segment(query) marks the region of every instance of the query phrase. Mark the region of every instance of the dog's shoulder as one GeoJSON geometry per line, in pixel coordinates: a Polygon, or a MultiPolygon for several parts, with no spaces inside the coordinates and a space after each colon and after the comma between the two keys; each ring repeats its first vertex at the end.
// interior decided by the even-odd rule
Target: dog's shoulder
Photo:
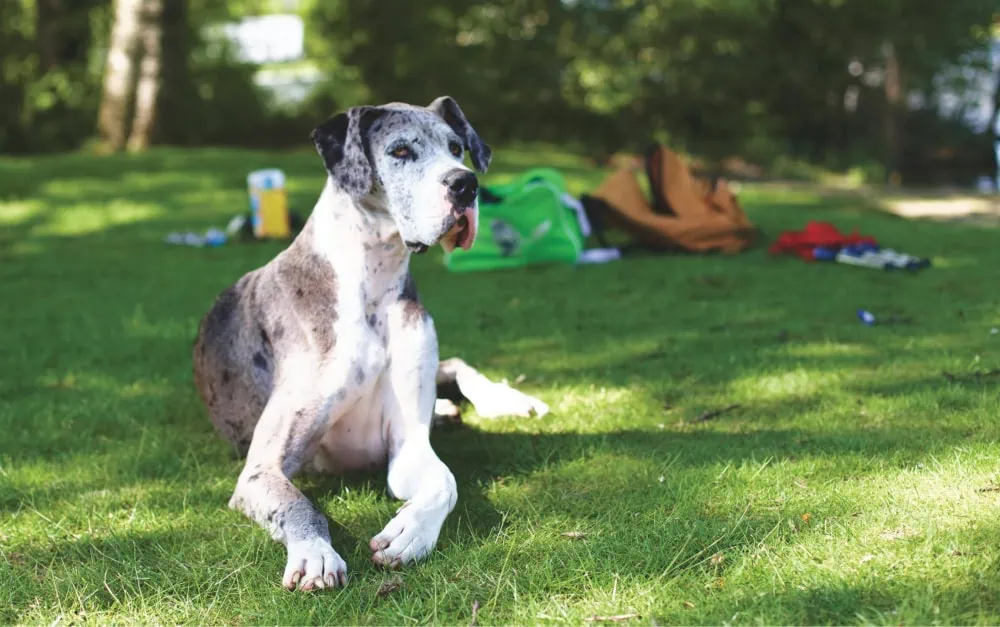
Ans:
{"type": "Polygon", "coordinates": [[[272,315],[279,318],[293,318],[298,322],[297,326],[303,329],[312,336],[318,349],[324,354],[331,351],[335,343],[333,324],[337,317],[337,278],[331,263],[312,248],[295,242],[270,264],[271,281],[279,294],[268,303],[272,315]]]}

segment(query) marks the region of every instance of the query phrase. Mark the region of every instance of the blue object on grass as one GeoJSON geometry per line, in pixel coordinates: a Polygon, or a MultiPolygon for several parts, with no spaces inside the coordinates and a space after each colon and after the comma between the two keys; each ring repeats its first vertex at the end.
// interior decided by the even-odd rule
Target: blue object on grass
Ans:
{"type": "Polygon", "coordinates": [[[837,249],[822,247],[816,247],[813,251],[813,258],[818,261],[835,261],[837,254],[837,249]]]}
{"type": "Polygon", "coordinates": [[[870,312],[866,310],[862,309],[857,309],[857,315],[859,319],[862,323],[867,325],[872,326],[876,324],[876,319],[874,315],[870,312]]]}

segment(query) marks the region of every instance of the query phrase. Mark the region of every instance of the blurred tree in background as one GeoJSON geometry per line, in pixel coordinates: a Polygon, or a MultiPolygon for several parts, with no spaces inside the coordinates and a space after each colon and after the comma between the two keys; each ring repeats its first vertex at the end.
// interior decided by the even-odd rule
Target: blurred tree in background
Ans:
{"type": "MultiPolygon", "coordinates": [[[[708,158],[734,157],[774,167],[799,160],[834,169],[862,168],[876,181],[900,172],[908,182],[969,181],[992,168],[991,135],[964,122],[967,110],[981,104],[995,9],[993,1],[966,0],[932,3],[894,0],[408,0],[7,0],[0,2],[0,152],[32,152],[76,149],[95,137],[105,149],[140,149],[155,143],[191,145],[302,146],[310,128],[337,109],[364,102],[395,100],[426,102],[443,93],[454,95],[493,144],[534,140],[564,143],[602,159],[619,150],[640,150],[653,138],[708,158]],[[275,94],[259,87],[260,68],[240,59],[216,27],[255,15],[296,11],[305,20],[305,59],[289,66],[308,67],[321,77],[294,106],[276,103],[275,94]]],[[[262,69],[273,74],[287,71],[280,66],[262,69]]]]}

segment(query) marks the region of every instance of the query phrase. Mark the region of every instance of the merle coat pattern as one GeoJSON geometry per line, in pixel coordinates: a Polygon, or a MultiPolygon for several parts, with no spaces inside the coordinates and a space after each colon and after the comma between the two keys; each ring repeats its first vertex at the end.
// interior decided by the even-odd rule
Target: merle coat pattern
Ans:
{"type": "Polygon", "coordinates": [[[438,386],[457,388],[483,416],[545,414],[549,409],[542,402],[483,376],[458,358],[439,363],[434,321],[420,302],[408,265],[409,257],[439,243],[447,250],[472,247],[478,225],[477,178],[462,162],[467,152],[475,168],[485,172],[492,155],[453,99],[443,96],[425,108],[398,103],[352,108],[316,128],[311,136],[329,177],[303,232],[271,262],[246,274],[221,294],[201,322],[193,351],[195,384],[216,428],[246,460],[230,502],[287,547],[288,557],[282,580],[285,588],[306,590],[347,585],[347,565],[330,543],[327,520],[291,481],[301,471],[330,472],[387,467],[389,492],[405,504],[369,542],[374,562],[392,568],[423,558],[434,548],[443,522],[458,499],[455,478],[430,447],[429,432],[434,414],[455,413],[454,405],[437,397],[438,386]]]}

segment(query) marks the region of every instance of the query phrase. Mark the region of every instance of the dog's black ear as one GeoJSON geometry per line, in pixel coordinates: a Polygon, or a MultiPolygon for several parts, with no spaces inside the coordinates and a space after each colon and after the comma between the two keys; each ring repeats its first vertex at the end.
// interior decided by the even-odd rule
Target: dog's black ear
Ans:
{"type": "Polygon", "coordinates": [[[490,163],[492,154],[490,146],[483,142],[475,130],[468,121],[461,109],[455,100],[448,96],[441,96],[433,101],[427,108],[443,119],[462,139],[466,149],[470,154],[474,167],[481,172],[486,172],[490,163]]]}
{"type": "Polygon", "coordinates": [[[365,195],[371,191],[373,170],[368,152],[367,131],[373,121],[381,114],[377,107],[362,106],[352,108],[331,118],[313,130],[310,136],[319,154],[322,158],[326,169],[335,183],[355,198],[365,195]]]}

